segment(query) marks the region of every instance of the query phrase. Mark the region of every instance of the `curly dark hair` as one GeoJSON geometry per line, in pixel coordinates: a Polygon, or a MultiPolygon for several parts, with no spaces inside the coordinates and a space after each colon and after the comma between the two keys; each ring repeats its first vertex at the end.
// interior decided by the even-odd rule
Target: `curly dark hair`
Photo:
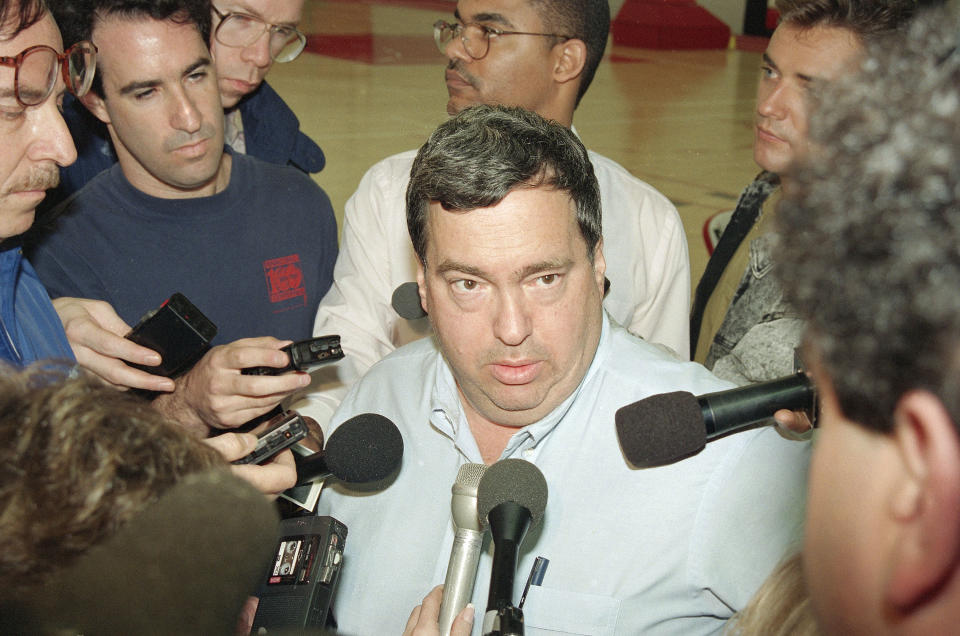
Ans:
{"type": "Polygon", "coordinates": [[[227,465],[216,451],[166,420],[144,400],[106,386],[82,372],[48,363],[21,371],[0,368],[0,589],[7,598],[38,586],[94,546],[109,538],[123,525],[187,475],[227,465]]]}
{"type": "Polygon", "coordinates": [[[439,201],[446,210],[467,211],[496,205],[515,188],[547,186],[568,192],[576,207],[577,221],[591,259],[601,236],[601,207],[598,183],[586,150],[575,134],[565,127],[519,107],[478,105],[468,108],[439,126],[420,149],[413,163],[406,195],[407,223],[414,248],[421,262],[426,263],[427,231],[427,211],[430,201],[439,201]]]}
{"type": "Polygon", "coordinates": [[[46,14],[47,10],[44,0],[0,0],[0,40],[7,40],[15,38],[20,32],[34,25],[46,14]]]}
{"type": "Polygon", "coordinates": [[[847,417],[879,431],[889,431],[896,402],[911,389],[928,389],[942,400],[955,422],[960,422],[960,247],[960,51],[960,16],[954,11],[940,10],[920,16],[905,32],[884,46],[873,46],[857,80],[825,88],[810,127],[811,140],[818,150],[799,164],[795,181],[787,189],[777,216],[782,238],[780,274],[788,299],[808,321],[811,340],[835,388],[842,409],[847,417]]]}

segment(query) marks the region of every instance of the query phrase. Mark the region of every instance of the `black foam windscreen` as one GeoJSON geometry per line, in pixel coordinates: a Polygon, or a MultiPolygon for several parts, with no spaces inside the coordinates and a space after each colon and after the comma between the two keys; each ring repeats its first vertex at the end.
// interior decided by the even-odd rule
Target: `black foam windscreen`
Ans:
{"type": "Polygon", "coordinates": [[[406,282],[397,287],[392,296],[391,304],[395,311],[403,318],[409,320],[414,320],[422,318],[427,315],[422,306],[417,282],[406,282]]]}
{"type": "Polygon", "coordinates": [[[529,510],[531,515],[531,526],[537,525],[542,518],[547,502],[548,490],[546,481],[542,473],[533,463],[520,459],[503,459],[487,467],[478,486],[478,515],[483,527],[487,526],[487,516],[492,509],[503,502],[511,501],[529,510]]]}
{"type": "Polygon", "coordinates": [[[660,466],[680,460],[703,449],[706,444],[706,432],[700,405],[696,397],[688,392],[679,391],[652,396],[620,408],[615,415],[616,429],[622,451],[630,463],[638,467],[660,466]]]}
{"type": "Polygon", "coordinates": [[[387,478],[401,463],[403,452],[403,439],[397,427],[390,419],[376,413],[365,413],[350,418],[333,431],[328,440],[324,449],[325,461],[331,473],[340,480],[346,483],[365,483],[387,478]]]}
{"type": "Polygon", "coordinates": [[[106,540],[83,555],[76,563],[56,575],[33,597],[34,612],[46,630],[66,628],[77,634],[226,634],[234,632],[241,607],[255,589],[273,558],[278,534],[278,515],[273,505],[250,485],[222,470],[187,476],[106,540]]]}

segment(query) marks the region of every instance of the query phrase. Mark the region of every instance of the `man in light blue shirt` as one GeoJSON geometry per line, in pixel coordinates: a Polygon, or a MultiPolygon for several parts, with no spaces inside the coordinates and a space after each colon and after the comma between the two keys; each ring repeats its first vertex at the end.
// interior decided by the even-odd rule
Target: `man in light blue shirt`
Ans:
{"type": "MultiPolygon", "coordinates": [[[[454,535],[449,492],[460,465],[514,457],[534,462],[545,475],[550,493],[542,526],[530,532],[521,549],[518,578],[523,579],[537,555],[551,560],[544,581],[530,590],[523,608],[527,634],[714,633],[745,602],[800,535],[808,445],[784,440],[772,429],[745,433],[714,442],[700,454],[668,467],[638,470],[626,465],[613,427],[616,408],[650,395],[680,389],[702,394],[729,386],[702,369],[627,333],[607,318],[602,309],[605,263],[602,249],[599,190],[585,149],[570,131],[522,109],[479,105],[442,124],[421,149],[413,165],[407,196],[408,227],[419,259],[418,286],[436,336],[403,347],[374,366],[345,399],[333,423],[373,410],[394,420],[404,436],[405,455],[398,475],[377,493],[351,491],[339,484],[322,494],[319,510],[346,522],[350,532],[334,609],[342,634],[400,633],[410,610],[430,587],[443,581],[454,535]]],[[[488,544],[481,557],[472,601],[482,614],[490,580],[491,549],[488,544]]]]}

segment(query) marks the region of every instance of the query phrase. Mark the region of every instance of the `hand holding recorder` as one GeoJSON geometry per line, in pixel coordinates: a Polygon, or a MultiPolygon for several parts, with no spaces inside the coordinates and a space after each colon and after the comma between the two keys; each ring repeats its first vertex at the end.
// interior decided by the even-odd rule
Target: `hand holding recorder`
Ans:
{"type": "Polygon", "coordinates": [[[107,302],[80,298],[62,297],[52,301],[66,332],[68,340],[79,365],[109,384],[119,389],[133,388],[157,392],[165,392],[174,390],[173,380],[142,369],[158,365],[162,362],[160,354],[123,337],[132,330],[107,302]],[[126,363],[136,363],[137,368],[126,363]]]}

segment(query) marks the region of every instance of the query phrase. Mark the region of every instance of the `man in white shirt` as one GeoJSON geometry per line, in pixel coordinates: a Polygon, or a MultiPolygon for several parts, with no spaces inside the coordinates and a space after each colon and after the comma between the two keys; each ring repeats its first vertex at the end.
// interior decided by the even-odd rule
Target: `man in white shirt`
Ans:
{"type": "MultiPolygon", "coordinates": [[[[783,440],[772,428],[728,436],[682,462],[658,468],[633,469],[624,461],[615,432],[614,413],[619,407],[654,394],[679,390],[700,394],[728,387],[708,372],[628,333],[607,316],[602,304],[606,263],[600,218],[600,192],[584,147],[568,129],[523,109],[483,106],[466,109],[437,129],[414,160],[407,200],[409,233],[417,255],[419,295],[436,335],[404,346],[377,363],[344,399],[333,424],[372,410],[395,421],[404,439],[404,459],[396,475],[377,492],[358,492],[336,484],[320,497],[318,513],[335,515],[351,529],[333,609],[343,634],[397,634],[424,592],[443,580],[453,539],[449,490],[461,465],[513,458],[534,462],[546,478],[549,494],[542,525],[530,532],[519,554],[521,580],[539,554],[551,561],[543,582],[530,590],[524,608],[527,634],[558,633],[609,635],[715,633],[745,603],[800,534],[808,444],[783,440]]],[[[490,551],[482,551],[472,602],[483,611],[491,568],[490,551]]]]}
{"type": "MultiPolygon", "coordinates": [[[[449,98],[447,110],[451,115],[477,103],[517,105],[571,127],[575,108],[588,87],[605,48],[609,27],[609,8],[606,0],[459,0],[453,25],[439,20],[434,27],[437,43],[449,60],[445,74],[449,98]]],[[[297,404],[321,422],[327,421],[350,385],[383,356],[402,345],[429,334],[427,319],[404,320],[391,306],[392,293],[402,284],[414,281],[417,261],[406,232],[403,198],[415,150],[384,159],[369,170],[346,206],[334,284],[319,307],[314,334],[340,334],[346,358],[315,381],[308,405],[297,404]]],[[[590,153],[603,201],[605,249],[610,286],[604,304],[611,318],[643,338],[669,346],[685,359],[688,355],[689,264],[684,229],[675,208],[664,196],[613,161],[595,153],[590,153]]]]}

